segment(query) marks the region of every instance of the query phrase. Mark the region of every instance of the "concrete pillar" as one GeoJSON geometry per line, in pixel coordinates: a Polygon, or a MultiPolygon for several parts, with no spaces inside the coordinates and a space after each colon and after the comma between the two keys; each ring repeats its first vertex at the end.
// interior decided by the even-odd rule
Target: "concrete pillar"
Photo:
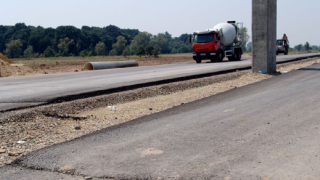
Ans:
{"type": "Polygon", "coordinates": [[[252,65],[252,72],[260,72],[264,73],[271,74],[276,72],[276,38],[277,30],[276,32],[277,16],[277,0],[252,0],[252,60],[253,58],[252,65]]]}

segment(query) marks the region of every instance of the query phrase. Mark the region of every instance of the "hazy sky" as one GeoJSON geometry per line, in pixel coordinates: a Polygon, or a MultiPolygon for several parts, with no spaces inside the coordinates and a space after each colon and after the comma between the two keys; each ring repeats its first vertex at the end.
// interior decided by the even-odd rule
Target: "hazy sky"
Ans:
{"type": "MultiPolygon", "coordinates": [[[[123,28],[137,29],[155,34],[167,31],[175,37],[179,36],[184,33],[191,33],[198,30],[204,30],[210,28],[219,23],[234,19],[238,22],[243,22],[251,37],[251,6],[252,0],[203,0],[199,1],[191,0],[0,0],[1,6],[0,17],[0,25],[14,25],[19,22],[23,22],[27,25],[49,27],[55,28],[61,25],[71,25],[80,28],[84,25],[90,26],[103,27],[107,26],[111,24],[123,28]]],[[[285,32],[289,39],[291,47],[300,43],[303,44],[307,41],[312,45],[320,45],[320,13],[319,9],[320,5],[320,0],[278,0],[277,38],[281,38],[285,32]]]]}

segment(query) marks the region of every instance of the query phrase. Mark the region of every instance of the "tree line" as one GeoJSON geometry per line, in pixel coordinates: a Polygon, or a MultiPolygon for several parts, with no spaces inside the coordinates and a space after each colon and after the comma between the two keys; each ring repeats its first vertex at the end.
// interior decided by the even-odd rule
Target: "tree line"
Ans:
{"type": "Polygon", "coordinates": [[[293,47],[292,50],[303,51],[318,50],[320,49],[320,46],[314,45],[310,45],[309,42],[307,42],[303,45],[304,44],[299,44],[293,47]]]}
{"type": "Polygon", "coordinates": [[[73,26],[60,26],[56,28],[44,28],[40,26],[36,27],[32,26],[28,26],[23,23],[18,23],[13,26],[6,26],[0,25],[0,51],[7,55],[10,58],[15,58],[24,57],[28,58],[33,57],[47,57],[70,56],[84,56],[107,55],[139,55],[140,57],[143,55],[156,57],[160,54],[179,53],[183,53],[192,52],[192,45],[188,42],[189,34],[182,34],[181,36],[172,38],[172,35],[167,32],[154,35],[147,32],[141,32],[136,29],[122,29],[114,25],[110,25],[102,28],[98,27],[94,27],[84,26],[80,29],[73,26]]]}

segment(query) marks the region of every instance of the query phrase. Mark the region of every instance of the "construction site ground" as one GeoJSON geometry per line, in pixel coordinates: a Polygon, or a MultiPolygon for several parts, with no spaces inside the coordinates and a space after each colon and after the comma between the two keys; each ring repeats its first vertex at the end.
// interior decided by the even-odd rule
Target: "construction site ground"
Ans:
{"type": "MultiPolygon", "coordinates": [[[[116,124],[123,123],[144,116],[207,97],[235,88],[250,84],[295,70],[315,64],[320,62],[317,57],[308,59],[277,65],[277,74],[273,75],[268,75],[257,73],[252,73],[251,70],[246,70],[225,74],[173,83],[142,88],[123,92],[104,95],[66,102],[7,112],[0,112],[0,167],[15,160],[22,155],[41,148],[73,139],[116,124]]],[[[81,71],[85,61],[75,61],[65,62],[60,59],[53,63],[36,65],[32,66],[26,65],[14,60],[16,64],[11,64],[8,62],[0,59],[1,66],[1,72],[6,76],[16,76],[81,71]]],[[[187,61],[191,61],[190,54],[173,57],[153,58],[146,58],[138,60],[139,65],[153,65],[164,64],[187,61]]]]}
{"type": "MultiPolygon", "coordinates": [[[[9,59],[4,56],[0,57],[0,71],[2,77],[21,76],[29,75],[52,74],[70,72],[74,72],[85,71],[84,67],[85,63],[90,62],[108,61],[135,60],[138,62],[139,66],[147,66],[167,64],[189,61],[191,60],[192,54],[189,53],[187,54],[162,55],[158,58],[144,56],[140,57],[136,56],[125,57],[117,56],[102,56],[80,57],[62,57],[40,58],[30,58],[32,59],[21,58],[10,60],[9,59]],[[7,61],[3,60],[7,59],[7,61]]],[[[244,54],[243,57],[249,57],[249,54],[244,54]]]]}

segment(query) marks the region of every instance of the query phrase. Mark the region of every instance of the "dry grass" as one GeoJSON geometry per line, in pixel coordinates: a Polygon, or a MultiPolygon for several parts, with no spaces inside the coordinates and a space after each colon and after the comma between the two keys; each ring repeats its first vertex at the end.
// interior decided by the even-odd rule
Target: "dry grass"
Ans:
{"type": "MultiPolygon", "coordinates": [[[[89,56],[83,57],[79,56],[65,57],[57,57],[37,58],[17,58],[12,60],[16,63],[23,64],[24,64],[30,67],[39,67],[44,64],[49,65],[53,65],[57,63],[71,63],[80,62],[84,64],[85,62],[106,61],[112,61],[133,60],[142,60],[150,58],[145,56],[140,57],[135,55],[132,56],[125,56],[127,57],[121,56],[89,56]]],[[[186,57],[190,58],[192,57],[191,53],[185,53],[181,54],[165,54],[161,55],[156,59],[169,58],[182,58],[180,57],[186,58],[186,57]]]]}
{"type": "Polygon", "coordinates": [[[70,72],[74,72],[85,71],[84,66],[87,62],[108,61],[136,60],[140,66],[149,66],[167,64],[189,61],[192,61],[192,54],[188,53],[183,54],[168,54],[162,55],[158,58],[142,56],[143,57],[133,56],[129,56],[125,57],[121,56],[107,56],[75,57],[59,57],[37,58],[17,58],[12,60],[20,67],[14,66],[5,61],[2,61],[2,65],[0,66],[1,72],[1,76],[5,77],[14,76],[18,76],[46,74],[53,74],[70,72]]]}
{"type": "Polygon", "coordinates": [[[300,54],[313,53],[319,53],[320,51],[318,50],[304,51],[299,51],[295,50],[293,51],[289,50],[288,54],[300,54]]]}

